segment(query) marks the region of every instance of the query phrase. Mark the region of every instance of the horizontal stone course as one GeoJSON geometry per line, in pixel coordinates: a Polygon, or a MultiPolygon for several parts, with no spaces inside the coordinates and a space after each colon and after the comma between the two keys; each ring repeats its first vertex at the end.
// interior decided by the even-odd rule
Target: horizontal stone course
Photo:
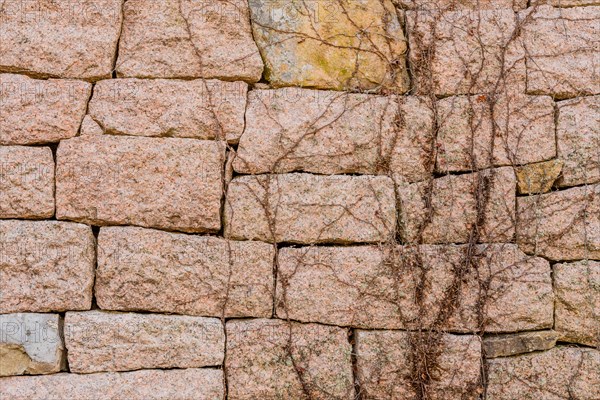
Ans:
{"type": "Polygon", "coordinates": [[[537,331],[513,333],[509,334],[492,335],[484,337],[483,342],[483,349],[486,358],[492,358],[510,356],[537,351],[547,350],[553,348],[556,344],[559,335],[554,330],[546,330],[544,331],[537,331]]]}

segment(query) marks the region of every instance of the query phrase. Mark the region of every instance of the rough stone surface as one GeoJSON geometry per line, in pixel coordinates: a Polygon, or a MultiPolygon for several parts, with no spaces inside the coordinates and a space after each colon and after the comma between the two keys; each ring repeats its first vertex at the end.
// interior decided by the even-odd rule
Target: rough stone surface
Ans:
{"type": "Polygon", "coordinates": [[[526,256],[513,244],[478,245],[473,252],[473,263],[463,275],[457,297],[447,297],[458,274],[457,269],[464,265],[468,246],[438,246],[400,247],[384,249],[372,246],[297,248],[284,248],[279,251],[276,311],[278,317],[310,322],[378,329],[443,329],[460,332],[478,331],[499,332],[551,328],[553,323],[553,299],[550,265],[544,259],[526,256]],[[445,319],[440,316],[448,302],[458,308],[445,319]],[[422,302],[415,301],[418,289],[421,294],[422,302]],[[483,287],[488,291],[482,294],[483,287]]]}
{"type": "Polygon", "coordinates": [[[59,372],[64,365],[65,356],[63,342],[61,336],[62,324],[61,317],[57,314],[4,314],[0,315],[0,376],[4,376],[28,374],[45,374],[59,372]]]}
{"type": "Polygon", "coordinates": [[[348,331],[342,328],[313,324],[302,324],[277,320],[255,319],[257,320],[232,320],[227,322],[227,356],[225,362],[228,385],[228,397],[233,400],[268,399],[314,399],[318,400],[333,399],[354,399],[354,393],[351,358],[352,348],[348,340],[348,331]]]}
{"type": "Polygon", "coordinates": [[[519,194],[537,194],[549,192],[560,175],[564,164],[563,160],[557,159],[539,163],[531,164],[516,168],[517,187],[519,194]]]}
{"type": "Polygon", "coordinates": [[[521,18],[530,20],[523,26],[523,45],[526,51],[527,79],[527,92],[531,94],[548,94],[560,98],[566,98],[600,93],[600,82],[598,78],[597,55],[600,33],[600,7],[592,7],[555,8],[543,5],[522,12],[521,18]]]}
{"type": "Polygon", "coordinates": [[[210,366],[220,366],[224,358],[225,334],[222,322],[215,318],[183,316],[122,313],[114,313],[99,311],[67,312],[65,319],[65,343],[68,350],[69,368],[72,373],[87,373],[109,371],[121,371],[158,368],[194,368],[210,366]]]}
{"type": "Polygon", "coordinates": [[[522,96],[518,95],[502,96],[494,105],[493,118],[485,95],[477,96],[459,96],[446,98],[438,101],[438,145],[437,170],[441,172],[454,171],[469,171],[497,166],[532,163],[547,160],[556,156],[554,116],[554,103],[549,96],[522,96]]]}
{"type": "Polygon", "coordinates": [[[600,182],[600,155],[599,151],[600,145],[600,96],[593,96],[564,101],[557,103],[558,110],[557,127],[557,145],[558,157],[565,162],[559,186],[571,186],[596,183],[600,182]]]}
{"type": "Polygon", "coordinates": [[[0,220],[0,313],[27,312],[43,312],[90,309],[92,300],[92,288],[94,280],[95,242],[91,227],[79,224],[55,221],[34,221],[0,220]]]}
{"type": "Polygon", "coordinates": [[[96,225],[136,225],[188,232],[207,232],[218,231],[221,225],[220,214],[222,191],[222,178],[225,149],[223,143],[174,138],[141,138],[91,135],[61,142],[57,152],[56,195],[57,218],[74,220],[96,225]]]}
{"type": "Polygon", "coordinates": [[[431,151],[433,138],[433,122],[431,107],[427,107],[427,99],[415,97],[399,98],[293,88],[285,88],[276,90],[258,90],[250,92],[248,109],[246,115],[246,128],[240,142],[234,167],[237,172],[244,173],[290,172],[301,171],[328,174],[352,173],[369,174],[386,173],[388,169],[411,182],[426,179],[431,171],[428,155],[431,151]],[[404,123],[398,128],[400,119],[404,123]]]}
{"type": "Polygon", "coordinates": [[[545,331],[538,331],[509,334],[497,335],[485,337],[483,341],[483,345],[484,353],[486,358],[492,358],[510,356],[537,351],[547,350],[554,347],[558,338],[557,332],[549,330],[545,331]]]}
{"type": "Polygon", "coordinates": [[[98,265],[95,291],[99,307],[103,309],[132,311],[137,310],[221,317],[270,317],[272,312],[274,249],[272,245],[256,242],[232,242],[220,238],[191,236],[131,227],[107,227],[100,230],[99,238],[98,265]]]}
{"type": "Polygon", "coordinates": [[[101,126],[88,115],[86,115],[83,120],[80,129],[80,136],[96,135],[100,135],[105,134],[101,126]]]}
{"type": "Polygon", "coordinates": [[[15,400],[79,399],[107,399],[115,400],[119,399],[138,400],[219,400],[224,398],[223,372],[218,369],[192,369],[178,370],[147,370],[119,373],[77,374],[58,374],[45,376],[27,377],[12,377],[3,379],[0,388],[0,397],[15,400]]]}
{"type": "Polygon", "coordinates": [[[498,169],[486,170],[476,173],[460,175],[450,175],[434,179],[430,190],[428,181],[406,185],[398,184],[398,192],[401,223],[400,234],[405,242],[419,242],[421,238],[423,243],[465,243],[469,241],[475,227],[480,219],[478,242],[511,242],[515,231],[515,203],[516,181],[512,167],[503,167],[498,169]],[[426,201],[428,195],[432,196],[430,210],[426,201]],[[490,193],[486,202],[484,195],[490,193]],[[428,215],[431,211],[430,221],[428,215]]]}
{"type": "Polygon", "coordinates": [[[0,146],[0,218],[23,218],[27,219],[48,218],[54,214],[54,163],[51,149],[46,147],[38,148],[19,146],[0,146]]]}
{"type": "MultiPolygon", "coordinates": [[[[441,11],[446,10],[459,10],[463,9],[470,10],[501,9],[513,8],[515,10],[523,9],[527,7],[527,0],[434,0],[392,0],[394,3],[399,5],[404,8],[419,10],[427,10],[429,9],[441,11]]],[[[582,1],[580,0],[570,0],[573,1],[582,1]]]]}
{"type": "Polygon", "coordinates": [[[130,0],[124,4],[124,23],[119,48],[119,58],[117,62],[117,73],[119,77],[158,78],[216,78],[226,80],[239,80],[255,82],[261,79],[263,64],[257,47],[253,40],[250,25],[247,0],[237,0],[208,2],[201,0],[130,0]]]}
{"type": "Polygon", "coordinates": [[[271,242],[324,243],[378,242],[387,240],[393,234],[396,222],[394,189],[392,180],[384,176],[319,176],[308,174],[284,174],[280,175],[245,176],[234,178],[229,186],[224,211],[224,225],[226,237],[238,240],[261,240],[271,242]]]}
{"type": "Polygon", "coordinates": [[[476,336],[460,336],[444,334],[434,339],[435,334],[423,335],[398,331],[368,331],[358,330],[355,334],[356,342],[357,376],[364,398],[376,400],[399,399],[413,400],[418,398],[412,379],[411,372],[415,366],[413,352],[421,350],[434,350],[427,345],[435,342],[435,351],[439,353],[435,358],[437,367],[429,370],[429,381],[424,388],[430,400],[460,399],[477,399],[482,391],[480,383],[481,359],[481,340],[476,336]]]}
{"type": "Polygon", "coordinates": [[[30,1],[2,1],[0,9],[0,38],[0,72],[21,72],[44,77],[58,77],[94,80],[110,77],[112,71],[122,19],[121,9],[123,0],[82,0],[67,2],[43,0],[30,1]]]}
{"type": "Polygon", "coordinates": [[[596,0],[533,0],[531,5],[540,4],[549,4],[555,7],[578,7],[585,6],[600,5],[600,1],[596,0]]]}
{"type": "Polygon", "coordinates": [[[553,265],[554,286],[556,295],[555,312],[555,329],[559,333],[561,341],[573,342],[596,347],[600,347],[600,262],[588,261],[581,261],[573,263],[553,265]]]}
{"type": "Polygon", "coordinates": [[[195,80],[189,81],[156,79],[152,80],[129,79],[103,80],[97,83],[89,107],[89,115],[102,126],[105,133],[114,134],[142,136],[181,137],[204,139],[226,139],[236,143],[244,128],[244,117],[247,93],[247,84],[243,82],[224,82],[216,80],[195,80]]]}
{"type": "Polygon", "coordinates": [[[492,400],[514,400],[533,399],[556,400],[568,399],[589,400],[600,398],[600,352],[594,349],[567,347],[557,347],[547,351],[514,357],[499,358],[488,361],[488,382],[487,399],[492,400]]]}
{"type": "Polygon", "coordinates": [[[390,0],[367,0],[359,2],[343,0],[332,1],[291,2],[284,0],[249,0],[254,36],[265,63],[265,77],[273,86],[298,86],[342,90],[383,90],[403,93],[410,89],[405,57],[407,46],[399,15],[390,0]]]}
{"type": "MultiPolygon", "coordinates": [[[[0,74],[0,105],[2,109],[0,116],[0,145],[53,143],[76,135],[78,131],[86,110],[86,105],[91,92],[91,85],[86,82],[71,80],[60,80],[56,79],[44,80],[32,79],[26,76],[10,74],[0,74]]],[[[28,4],[22,2],[18,4],[28,4]]]]}
{"type": "Polygon", "coordinates": [[[600,259],[600,184],[578,187],[552,193],[517,198],[517,243],[526,253],[539,255],[554,260],[600,259]]]}

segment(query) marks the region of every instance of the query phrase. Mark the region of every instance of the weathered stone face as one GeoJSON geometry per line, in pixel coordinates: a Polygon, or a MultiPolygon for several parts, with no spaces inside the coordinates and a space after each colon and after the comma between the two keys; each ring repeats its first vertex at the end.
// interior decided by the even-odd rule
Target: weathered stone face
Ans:
{"type": "Polygon", "coordinates": [[[321,0],[308,2],[279,0],[249,0],[254,37],[265,62],[265,77],[274,86],[296,86],[340,90],[379,90],[403,93],[409,90],[409,80],[406,68],[405,54],[407,50],[401,19],[403,13],[395,8],[390,0],[379,1],[375,0],[357,1],[342,0],[328,1],[321,0]]]}
{"type": "MultiPolygon", "coordinates": [[[[32,79],[26,76],[9,74],[0,74],[0,106],[3,110],[0,114],[0,145],[33,144],[52,143],[75,136],[78,131],[86,109],[86,104],[91,94],[91,85],[85,82],[70,80],[40,80],[32,79]]],[[[22,5],[28,2],[17,2],[22,5]]]]}
{"type": "MultiPolygon", "coordinates": [[[[434,0],[393,0],[394,3],[406,8],[411,9],[424,10],[422,9],[443,10],[454,10],[461,9],[472,10],[495,9],[508,9],[513,8],[515,11],[526,8],[528,2],[525,0],[434,0]]],[[[570,0],[573,1],[582,1],[580,0],[570,0]]]]}
{"type": "Polygon", "coordinates": [[[234,178],[229,186],[225,204],[224,217],[225,237],[237,240],[261,240],[270,242],[323,243],[381,242],[386,240],[393,234],[396,224],[394,189],[392,179],[384,176],[319,176],[308,174],[284,174],[278,175],[243,176],[234,178]]]}
{"type": "Polygon", "coordinates": [[[31,312],[45,312],[90,309],[92,300],[92,286],[94,281],[95,241],[90,227],[81,224],[53,221],[36,221],[0,220],[0,313],[31,312]]]}
{"type": "Polygon", "coordinates": [[[156,79],[152,80],[130,79],[103,80],[96,84],[89,106],[89,115],[103,127],[105,133],[138,136],[183,137],[201,139],[218,139],[237,142],[244,128],[244,115],[246,104],[247,84],[243,82],[224,82],[216,80],[196,80],[188,81],[156,79]]]}
{"type": "Polygon", "coordinates": [[[492,358],[510,356],[537,351],[547,350],[554,347],[558,338],[557,332],[549,330],[544,331],[538,331],[496,335],[485,337],[483,340],[483,349],[486,358],[492,358]]]}
{"type": "Polygon", "coordinates": [[[0,218],[24,218],[28,219],[49,218],[54,214],[54,161],[50,147],[38,148],[19,146],[0,146],[0,218]]]}
{"type": "Polygon", "coordinates": [[[98,263],[95,292],[98,303],[101,309],[132,311],[138,310],[219,317],[270,317],[272,313],[274,249],[272,245],[256,242],[234,242],[219,238],[192,236],[131,227],[102,227],[98,239],[98,263]]]}
{"type": "Polygon", "coordinates": [[[488,361],[488,382],[487,399],[493,400],[550,399],[562,399],[573,398],[585,400],[592,400],[600,397],[600,378],[598,374],[600,367],[600,353],[597,349],[566,347],[557,347],[551,350],[514,357],[499,358],[488,361]]]}
{"type": "Polygon", "coordinates": [[[556,159],[554,160],[532,164],[516,168],[517,187],[520,194],[538,194],[548,192],[552,189],[552,187],[561,174],[564,163],[561,159],[556,159]]]}
{"type": "Polygon", "coordinates": [[[58,2],[47,0],[35,0],[31,1],[3,1],[0,10],[2,44],[0,44],[0,71],[23,73],[45,77],[75,78],[89,80],[95,80],[111,77],[121,25],[122,15],[121,9],[123,0],[79,0],[75,2],[58,2]]]}
{"type": "Polygon", "coordinates": [[[61,337],[62,325],[61,317],[57,314],[38,314],[29,313],[25,314],[0,314],[0,376],[31,374],[46,374],[59,372],[63,367],[66,359],[63,342],[61,337]]]}
{"type": "Polygon", "coordinates": [[[302,324],[277,320],[255,319],[257,320],[232,320],[227,322],[227,356],[225,363],[228,385],[228,398],[237,400],[291,398],[295,399],[354,399],[354,393],[351,357],[352,348],[348,340],[348,331],[342,328],[313,324],[302,324]]]}
{"type": "Polygon", "coordinates": [[[218,369],[191,369],[175,370],[147,370],[119,373],[75,374],[58,374],[46,376],[18,377],[4,378],[0,387],[0,397],[12,399],[28,399],[32,400],[55,399],[96,399],[101,398],[114,399],[147,400],[187,400],[191,399],[204,400],[224,399],[223,372],[218,369]]]}
{"type": "Polygon", "coordinates": [[[92,119],[89,115],[86,115],[83,120],[81,125],[80,132],[80,136],[96,135],[100,135],[104,134],[103,128],[99,126],[97,122],[92,119]]]}
{"type": "Polygon", "coordinates": [[[218,231],[221,225],[220,214],[222,191],[222,176],[225,148],[220,142],[172,138],[141,138],[91,135],[61,142],[57,152],[56,195],[57,218],[73,220],[99,225],[136,225],[188,232],[209,232],[218,231]]]}
{"type": "Polygon", "coordinates": [[[600,346],[600,262],[590,261],[581,261],[573,263],[557,264],[553,267],[554,286],[556,294],[555,313],[555,328],[559,335],[561,341],[573,342],[596,347],[600,346]]]}
{"type": "Polygon", "coordinates": [[[600,193],[600,185],[589,185],[541,195],[517,198],[517,212],[518,216],[517,239],[520,248],[528,254],[536,254],[554,260],[600,259],[600,193]]]}
{"type": "Polygon", "coordinates": [[[482,389],[480,380],[481,362],[481,340],[476,336],[437,335],[433,333],[422,335],[400,331],[372,331],[356,330],[356,342],[357,378],[365,398],[382,400],[387,399],[417,399],[418,397],[411,373],[418,367],[414,363],[414,352],[426,350],[439,353],[433,362],[437,366],[429,370],[429,381],[423,389],[427,394],[427,398],[434,400],[451,399],[478,399],[482,389]]]}
{"type": "Polygon", "coordinates": [[[119,48],[119,57],[117,63],[117,73],[119,77],[158,78],[214,78],[231,81],[237,80],[256,82],[262,77],[263,65],[258,49],[252,38],[247,1],[241,0],[207,2],[200,0],[131,0],[124,3],[124,22],[119,48]]]}

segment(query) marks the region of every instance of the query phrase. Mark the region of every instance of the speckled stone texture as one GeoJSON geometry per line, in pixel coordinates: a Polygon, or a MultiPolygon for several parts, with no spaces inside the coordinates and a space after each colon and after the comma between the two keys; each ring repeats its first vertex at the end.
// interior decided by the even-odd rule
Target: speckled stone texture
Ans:
{"type": "Polygon", "coordinates": [[[21,146],[0,146],[0,218],[18,218],[29,219],[50,218],[54,213],[54,162],[51,149],[46,147],[37,148],[21,146]]]}
{"type": "Polygon", "coordinates": [[[318,400],[343,399],[354,400],[354,392],[351,357],[352,348],[348,339],[348,331],[342,328],[313,324],[302,324],[277,320],[255,319],[257,320],[232,320],[227,322],[227,356],[225,362],[228,385],[228,398],[234,400],[269,399],[314,399],[318,400]]]}
{"type": "Polygon", "coordinates": [[[375,400],[399,399],[414,400],[418,398],[416,387],[413,382],[411,372],[418,369],[413,356],[415,351],[434,351],[436,356],[430,355],[432,366],[429,370],[428,382],[424,389],[429,399],[434,400],[459,399],[478,399],[482,391],[480,374],[481,368],[481,340],[476,336],[467,335],[461,336],[445,334],[439,335],[434,333],[418,334],[399,331],[371,331],[357,330],[355,334],[357,377],[364,398],[375,400]]]}
{"type": "Polygon", "coordinates": [[[120,137],[109,135],[90,135],[61,142],[57,154],[56,187],[56,215],[58,219],[66,219],[98,225],[135,225],[187,232],[217,232],[221,227],[220,212],[222,193],[222,178],[225,146],[220,142],[173,138],[148,138],[120,137]]]}
{"type": "Polygon", "coordinates": [[[272,312],[274,249],[272,245],[256,242],[232,242],[221,238],[192,236],[131,227],[102,227],[98,239],[98,265],[95,292],[98,303],[101,309],[133,311],[137,310],[220,317],[269,317],[272,312]]]}
{"type": "Polygon", "coordinates": [[[90,309],[92,301],[92,288],[94,280],[95,250],[95,240],[90,227],[81,224],[55,221],[36,221],[0,220],[0,313],[29,312],[43,312],[90,309]]]}
{"type": "Polygon", "coordinates": [[[486,358],[492,358],[510,356],[537,351],[547,350],[553,348],[556,344],[559,334],[551,330],[545,330],[543,331],[522,332],[518,333],[493,335],[484,337],[483,342],[483,349],[486,358]]]}
{"type": "Polygon", "coordinates": [[[124,4],[124,24],[119,46],[119,56],[116,66],[118,77],[159,78],[214,78],[231,81],[238,80],[253,82],[260,80],[264,68],[257,46],[252,39],[247,0],[214,1],[210,2],[199,0],[130,0],[124,4]]]}
{"type": "Polygon", "coordinates": [[[278,318],[375,329],[412,329],[430,327],[460,332],[474,332],[483,329],[489,332],[499,332],[551,328],[553,321],[553,297],[549,263],[543,259],[525,256],[514,244],[478,245],[473,251],[472,264],[467,271],[459,272],[465,261],[469,247],[453,245],[385,248],[365,246],[301,248],[284,248],[279,251],[276,311],[278,318]],[[456,295],[451,294],[459,276],[461,277],[456,295]],[[448,304],[457,308],[444,317],[448,304]]]}
{"type": "Polygon", "coordinates": [[[224,217],[225,237],[237,240],[260,240],[272,242],[323,243],[382,242],[390,238],[394,231],[396,222],[394,188],[392,180],[384,176],[318,176],[310,174],[283,174],[279,175],[244,176],[234,178],[230,184],[226,198],[224,217]]]}
{"type": "Polygon", "coordinates": [[[190,81],[157,79],[151,80],[131,79],[102,80],[95,85],[94,94],[89,105],[89,114],[103,129],[105,133],[121,135],[170,137],[183,137],[201,139],[218,139],[237,142],[244,128],[244,117],[247,93],[247,84],[243,82],[224,82],[216,80],[194,80],[190,81]]]}
{"type": "Polygon", "coordinates": [[[515,172],[517,180],[517,188],[519,194],[537,194],[549,192],[561,175],[563,168],[564,162],[558,158],[553,160],[531,164],[515,168],[515,172]]]}
{"type": "Polygon", "coordinates": [[[0,71],[24,73],[44,77],[57,77],[93,80],[111,77],[121,27],[122,15],[121,11],[123,0],[84,0],[70,1],[30,0],[28,1],[3,1],[0,10],[0,36],[2,40],[0,44],[0,71]]]}
{"type": "MultiPolygon", "coordinates": [[[[11,74],[0,74],[0,102],[2,109],[0,116],[0,145],[24,145],[48,143],[54,143],[75,136],[78,131],[86,110],[86,105],[91,92],[91,84],[82,81],[53,79],[47,80],[32,79],[26,76],[11,74]]],[[[18,2],[24,4],[29,4],[25,2],[18,2]]]]}
{"type": "MultiPolygon", "coordinates": [[[[474,10],[497,9],[508,9],[512,8],[516,11],[527,7],[528,0],[434,0],[393,0],[394,3],[406,8],[420,10],[426,9],[441,10],[455,10],[459,9],[474,10]]],[[[582,1],[580,0],[572,0],[575,1],[582,1]]]]}
{"type": "Polygon", "coordinates": [[[147,370],[119,373],[77,374],[58,374],[46,376],[4,378],[0,387],[0,397],[17,400],[79,399],[97,399],[160,400],[219,400],[224,398],[223,372],[218,369],[191,369],[175,370],[147,370]]]}
{"type": "Polygon", "coordinates": [[[195,368],[221,365],[224,358],[225,334],[222,322],[215,318],[169,315],[151,315],[128,313],[118,313],[97,311],[87,312],[67,312],[65,319],[65,343],[68,350],[69,368],[72,373],[88,373],[108,371],[121,371],[158,368],[195,368]]]}
{"type": "Polygon", "coordinates": [[[556,400],[566,399],[591,400],[600,398],[600,353],[597,349],[566,347],[557,347],[551,350],[513,357],[499,358],[490,360],[488,365],[488,382],[487,399],[492,400],[514,400],[533,399],[556,400]]]}

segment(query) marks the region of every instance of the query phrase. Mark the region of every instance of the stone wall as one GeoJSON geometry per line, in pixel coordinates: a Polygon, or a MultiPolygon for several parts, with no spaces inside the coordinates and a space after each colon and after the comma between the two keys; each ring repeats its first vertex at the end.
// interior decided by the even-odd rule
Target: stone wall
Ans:
{"type": "Polygon", "coordinates": [[[32,0],[4,0],[0,10],[0,399],[170,399],[223,399],[598,400],[600,390],[600,2],[593,0],[32,0]]]}

